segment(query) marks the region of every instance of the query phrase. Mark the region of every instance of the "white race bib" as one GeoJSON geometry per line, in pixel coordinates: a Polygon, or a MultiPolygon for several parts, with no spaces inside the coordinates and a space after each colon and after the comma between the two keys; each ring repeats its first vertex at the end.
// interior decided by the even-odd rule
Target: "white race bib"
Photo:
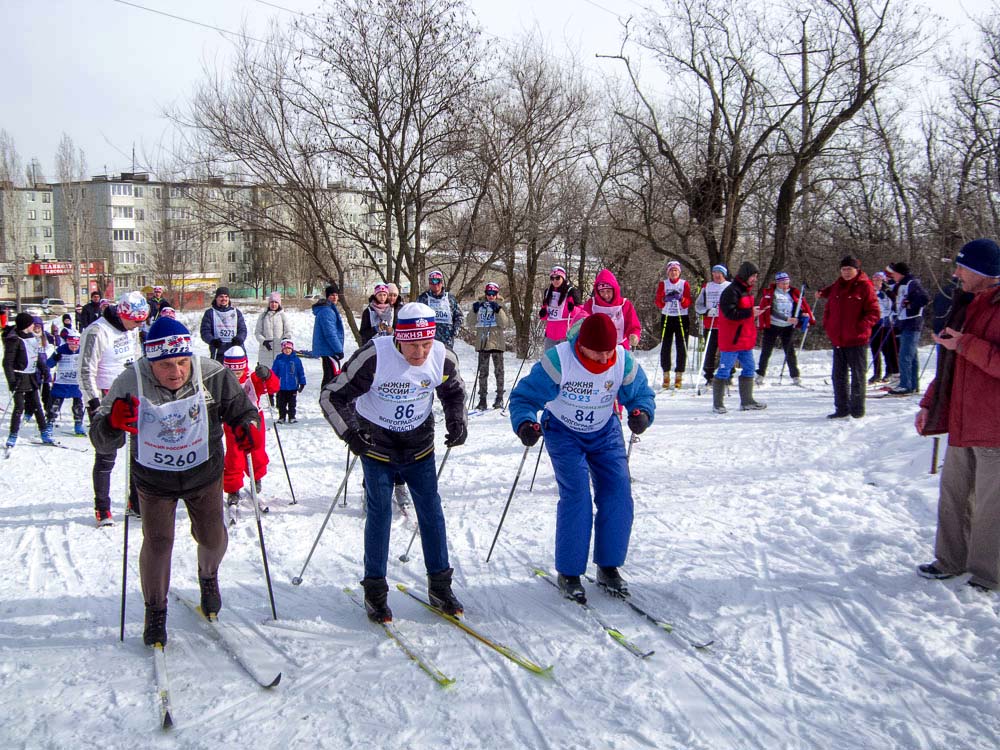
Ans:
{"type": "Polygon", "coordinates": [[[55,383],[58,385],[78,386],[78,366],[79,353],[72,353],[70,354],[62,354],[58,362],[55,383]]]}
{"type": "Polygon", "coordinates": [[[213,326],[215,337],[219,339],[224,343],[229,343],[237,335],[238,317],[237,309],[233,309],[226,311],[219,311],[213,307],[213,326]]]}
{"type": "Polygon", "coordinates": [[[594,315],[599,313],[608,315],[612,320],[615,326],[619,343],[624,340],[624,319],[623,308],[624,302],[616,306],[606,306],[599,303],[596,295],[592,305],[592,311],[594,315]]]}
{"type": "Polygon", "coordinates": [[[450,327],[452,324],[451,308],[449,299],[449,295],[446,293],[438,298],[431,294],[428,295],[428,305],[434,310],[436,325],[442,325],[450,327]]]}
{"type": "Polygon", "coordinates": [[[477,315],[477,327],[482,328],[489,328],[496,327],[497,323],[496,319],[496,315],[489,302],[487,302],[480,305],[477,315]]]}
{"type": "Polygon", "coordinates": [[[195,393],[188,397],[156,406],[143,396],[141,372],[136,372],[138,388],[139,408],[137,443],[138,443],[137,462],[144,467],[166,471],[183,471],[206,462],[209,457],[209,431],[206,401],[201,379],[200,361],[196,356],[193,360],[192,382],[195,386],[195,393]]]}
{"type": "Polygon", "coordinates": [[[564,342],[557,346],[562,376],[558,396],[547,403],[545,408],[565,425],[575,431],[588,433],[600,430],[613,415],[613,405],[624,375],[625,355],[623,347],[617,346],[615,364],[603,373],[590,373],[579,361],[573,352],[572,343],[564,342]]]}
{"type": "Polygon", "coordinates": [[[446,351],[443,344],[436,341],[423,365],[416,367],[410,365],[395,347],[395,341],[389,337],[373,338],[377,360],[376,371],[370,389],[355,401],[355,410],[367,420],[391,432],[407,432],[419,426],[431,415],[434,389],[444,381],[443,371],[446,351]]]}
{"type": "Polygon", "coordinates": [[[16,371],[25,374],[33,374],[37,371],[39,353],[41,352],[41,346],[38,338],[33,335],[26,339],[19,339],[23,344],[26,354],[26,360],[25,369],[16,371]]]}

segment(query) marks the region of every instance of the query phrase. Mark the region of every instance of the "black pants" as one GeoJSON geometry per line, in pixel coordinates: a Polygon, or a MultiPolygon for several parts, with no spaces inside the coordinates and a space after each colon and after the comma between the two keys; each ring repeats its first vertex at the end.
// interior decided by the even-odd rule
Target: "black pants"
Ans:
{"type": "Polygon", "coordinates": [[[676,341],[677,359],[676,372],[683,372],[686,368],[686,329],[684,317],[667,315],[664,320],[660,353],[660,365],[665,373],[671,370],[672,359],[671,355],[676,341]]]}
{"type": "MultiPolygon", "coordinates": [[[[65,399],[60,397],[52,397],[47,413],[48,421],[53,422],[56,420],[60,413],[63,403],[65,399]]],[[[77,397],[72,399],[72,415],[75,423],[83,420],[84,410],[82,398],[77,397]]]]}
{"type": "Polygon", "coordinates": [[[867,346],[862,345],[853,347],[834,347],[832,372],[835,412],[840,415],[850,415],[854,417],[864,416],[865,410],[867,346]]]}
{"type": "Polygon", "coordinates": [[[797,353],[793,341],[794,328],[790,326],[781,327],[770,326],[763,330],[761,351],[758,363],[757,374],[761,376],[766,375],[768,362],[776,342],[780,338],[782,348],[784,352],[790,375],[793,379],[799,377],[799,370],[797,362],[797,353]]]}
{"type": "Polygon", "coordinates": [[[884,376],[888,377],[899,373],[898,356],[898,344],[892,326],[880,324],[873,331],[869,346],[872,354],[874,366],[874,377],[880,380],[883,376],[882,360],[885,362],[884,376]]]}
{"type": "Polygon", "coordinates": [[[297,390],[279,390],[276,395],[276,399],[279,419],[283,420],[287,417],[293,420],[296,416],[297,398],[297,390]]]}
{"type": "MultiPolygon", "coordinates": [[[[111,511],[110,488],[111,476],[115,463],[117,453],[96,453],[92,474],[95,499],[94,498],[95,510],[106,511],[111,511]]],[[[128,501],[137,512],[140,510],[134,480],[133,472],[129,471],[129,496],[128,501]]]]}
{"type": "Polygon", "coordinates": [[[492,360],[494,373],[496,381],[496,401],[502,403],[503,399],[505,382],[504,377],[503,352],[498,350],[484,350],[478,352],[478,379],[479,399],[480,403],[486,403],[488,390],[488,378],[490,362],[492,360]]]}
{"type": "Polygon", "coordinates": [[[30,416],[34,416],[40,433],[46,426],[46,420],[43,412],[39,392],[36,388],[29,391],[15,390],[12,395],[13,399],[13,408],[10,423],[10,433],[16,435],[19,431],[22,415],[26,413],[30,416]]]}
{"type": "Polygon", "coordinates": [[[321,390],[340,373],[339,361],[329,356],[321,356],[322,370],[321,390]]]}
{"type": "Polygon", "coordinates": [[[704,356],[703,371],[706,381],[711,381],[717,368],[718,338],[718,330],[710,329],[705,331],[707,338],[707,342],[704,356]]]}

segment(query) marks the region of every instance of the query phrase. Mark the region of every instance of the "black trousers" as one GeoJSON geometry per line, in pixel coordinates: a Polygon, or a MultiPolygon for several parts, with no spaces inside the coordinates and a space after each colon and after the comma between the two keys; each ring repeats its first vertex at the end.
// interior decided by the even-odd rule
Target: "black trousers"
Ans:
{"type": "Polygon", "coordinates": [[[795,378],[799,377],[799,370],[797,362],[797,353],[793,341],[794,328],[790,326],[781,327],[770,326],[763,330],[761,351],[758,363],[757,374],[761,376],[766,375],[768,362],[777,340],[780,339],[781,343],[789,369],[790,377],[795,378]]]}
{"type": "Polygon", "coordinates": [[[340,373],[339,361],[329,356],[321,356],[322,370],[321,390],[340,373]]]}
{"type": "Polygon", "coordinates": [[[874,377],[880,380],[883,376],[883,359],[885,364],[884,376],[888,377],[899,373],[898,356],[898,343],[891,325],[878,325],[873,331],[869,346],[872,354],[874,366],[874,377]]]}
{"type": "Polygon", "coordinates": [[[710,329],[705,331],[707,338],[707,343],[704,355],[703,370],[706,381],[711,381],[717,368],[718,340],[718,330],[710,329]]]}
{"type": "Polygon", "coordinates": [[[47,426],[41,403],[39,391],[35,389],[29,391],[15,390],[12,395],[13,399],[13,408],[10,423],[10,433],[15,434],[19,432],[22,416],[25,412],[30,416],[34,416],[40,433],[47,426]]]}
{"type": "Polygon", "coordinates": [[[664,316],[664,324],[662,332],[662,340],[660,352],[660,365],[665,373],[671,370],[672,356],[672,350],[676,344],[677,356],[676,372],[684,372],[686,368],[686,335],[685,316],[664,316]]]}
{"type": "Polygon", "coordinates": [[[834,347],[832,372],[835,412],[841,415],[849,414],[854,417],[864,416],[865,411],[867,346],[862,345],[853,347],[834,347]]]}
{"type": "MultiPolygon", "coordinates": [[[[52,397],[47,413],[48,421],[53,422],[56,420],[60,413],[63,403],[65,399],[60,397],[52,397]]],[[[72,414],[74,421],[82,421],[84,413],[82,398],[77,397],[72,399],[72,414]]]]}
{"type": "Polygon", "coordinates": [[[278,411],[278,417],[283,420],[287,417],[293,420],[296,416],[297,398],[297,390],[279,390],[276,395],[276,403],[278,411]]]}
{"type": "MultiPolygon", "coordinates": [[[[96,452],[92,475],[95,499],[95,510],[111,511],[110,487],[111,476],[115,463],[117,453],[104,454],[96,452]]],[[[138,513],[139,505],[133,473],[129,471],[129,494],[128,501],[138,513]]]]}

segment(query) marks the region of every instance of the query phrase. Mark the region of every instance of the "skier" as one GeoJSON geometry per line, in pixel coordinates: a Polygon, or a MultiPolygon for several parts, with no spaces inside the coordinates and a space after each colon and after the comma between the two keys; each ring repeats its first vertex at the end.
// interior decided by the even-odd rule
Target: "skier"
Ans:
{"type": "Polygon", "coordinates": [[[453,347],[454,339],[463,322],[463,316],[456,299],[451,293],[444,288],[444,277],[442,272],[434,269],[428,276],[428,289],[419,295],[417,301],[434,309],[436,322],[435,331],[436,340],[440,341],[449,348],[453,347]]]}
{"type": "MultiPolygon", "coordinates": [[[[248,359],[245,350],[239,346],[232,346],[224,354],[223,365],[232,372],[252,403],[258,407],[258,423],[260,427],[260,434],[250,455],[253,465],[256,493],[261,493],[261,482],[266,473],[269,460],[265,446],[266,427],[263,413],[259,405],[260,396],[265,393],[274,394],[280,389],[280,380],[269,368],[259,364],[251,374],[248,368],[248,359]]],[[[249,476],[247,461],[247,452],[239,448],[237,437],[233,429],[227,426],[225,430],[226,446],[224,472],[224,488],[228,506],[237,506],[244,483],[244,476],[249,476]]]]}
{"type": "Polygon", "coordinates": [[[759,303],[762,312],[757,319],[757,325],[763,331],[761,351],[757,369],[756,385],[762,385],[765,379],[768,363],[776,341],[780,339],[793,385],[801,385],[796,349],[793,340],[793,332],[797,327],[805,334],[811,324],[815,322],[809,304],[801,295],[800,289],[791,286],[789,273],[779,271],[775,277],[775,283],[763,289],[759,303]]]}
{"type": "Polygon", "coordinates": [[[7,449],[13,448],[16,443],[23,413],[34,415],[42,443],[53,446],[52,427],[46,421],[42,408],[39,390],[43,378],[47,378],[47,371],[38,339],[33,330],[35,325],[31,314],[21,312],[16,315],[14,325],[4,329],[4,349],[3,368],[13,402],[9,434],[6,444],[7,449]]]}
{"type": "Polygon", "coordinates": [[[893,301],[889,295],[885,286],[886,276],[884,272],[878,271],[871,275],[871,280],[879,306],[881,316],[879,321],[874,325],[869,345],[873,359],[874,371],[873,376],[868,380],[868,384],[885,383],[892,377],[898,375],[897,344],[893,328],[893,301]],[[882,363],[884,359],[885,364],[884,373],[882,363]]]}
{"type": "Polygon", "coordinates": [[[164,287],[160,285],[154,285],[152,291],[151,295],[148,300],[150,307],[150,314],[147,323],[151,326],[159,316],[164,308],[171,307],[171,303],[164,298],[164,287]]]}
{"type": "Polygon", "coordinates": [[[905,396],[915,393],[919,387],[919,379],[918,347],[923,318],[923,309],[931,301],[920,282],[910,271],[908,264],[900,261],[888,265],[885,270],[895,283],[894,298],[895,332],[898,343],[898,359],[900,378],[899,385],[888,392],[893,396],[905,396]]]}
{"type": "Polygon", "coordinates": [[[71,328],[64,330],[65,340],[47,360],[47,368],[56,370],[55,381],[51,391],[51,400],[47,413],[49,423],[54,424],[58,418],[64,400],[68,398],[72,399],[72,413],[74,420],[74,435],[83,436],[87,434],[83,426],[84,407],[79,382],[79,355],[81,335],[71,328]]]}
{"type": "Polygon", "coordinates": [[[711,281],[705,284],[695,300],[695,312],[702,316],[702,323],[706,338],[703,367],[703,372],[707,385],[712,382],[716,366],[716,357],[718,349],[718,336],[717,332],[719,307],[719,299],[724,289],[732,282],[727,281],[728,271],[725,265],[717,264],[711,268],[711,281]]]}
{"type": "Polygon", "coordinates": [[[389,285],[381,282],[376,284],[367,306],[361,315],[360,332],[362,346],[376,336],[392,336],[395,321],[395,316],[401,304],[397,302],[392,304],[389,300],[389,285]]]}
{"type": "Polygon", "coordinates": [[[294,341],[290,338],[285,338],[280,343],[280,352],[273,362],[272,371],[279,380],[280,388],[276,396],[279,423],[287,422],[291,424],[296,423],[297,394],[302,392],[306,384],[306,378],[301,360],[294,351],[294,341]]]}
{"type": "Polygon", "coordinates": [[[467,327],[476,329],[476,337],[475,348],[478,353],[478,378],[479,400],[476,409],[484,412],[487,407],[488,376],[490,361],[492,359],[496,383],[496,397],[492,407],[496,409],[503,408],[504,381],[504,371],[503,354],[505,350],[505,333],[509,320],[503,305],[503,298],[499,295],[500,288],[496,283],[488,282],[485,286],[483,299],[473,303],[471,312],[467,315],[467,327]]]}
{"type": "Polygon", "coordinates": [[[753,393],[755,367],[753,352],[757,336],[756,320],[763,310],[754,304],[752,289],[758,277],[759,271],[756,265],[749,261],[741,264],[732,283],[720,294],[718,329],[720,361],[712,381],[713,389],[713,413],[722,414],[728,412],[723,402],[735,362],[740,361],[741,373],[739,380],[740,410],[761,410],[766,408],[766,404],[754,400],[753,393]]]}
{"type": "Polygon", "coordinates": [[[101,296],[99,291],[92,291],[90,295],[90,300],[82,309],[80,315],[80,328],[81,332],[100,317],[102,310],[100,306],[101,300],[101,296]]]}
{"type": "Polygon", "coordinates": [[[464,387],[455,353],[435,338],[435,310],[421,303],[410,303],[401,307],[393,337],[379,337],[357,351],[347,362],[340,376],[324,388],[321,398],[323,413],[337,434],[362,461],[366,502],[364,572],[365,608],[371,621],[390,622],[393,616],[388,605],[386,573],[390,534],[392,489],[395,475],[399,473],[408,485],[417,514],[431,603],[450,615],[460,615],[464,609],[451,589],[453,570],[449,564],[447,539],[435,469],[433,400],[435,392],[442,401],[447,432],[444,445],[452,448],[464,444],[467,436],[464,387]]]}
{"type": "Polygon", "coordinates": [[[658,283],[656,292],[655,303],[660,310],[663,317],[661,337],[660,364],[663,371],[663,389],[670,389],[671,351],[676,344],[677,360],[673,387],[680,389],[683,383],[683,374],[686,370],[687,342],[686,320],[691,302],[691,290],[688,282],[681,279],[681,264],[673,260],[668,262],[664,270],[665,278],[658,283]]]}
{"type": "Polygon", "coordinates": [[[258,355],[258,364],[271,367],[278,352],[281,341],[292,336],[292,330],[283,310],[280,292],[274,291],[268,295],[267,309],[258,318],[255,328],[255,337],[259,344],[258,355]]]}
{"type": "Polygon", "coordinates": [[[569,329],[567,341],[550,350],[514,388],[509,403],[512,427],[526,447],[534,445],[543,434],[559,489],[556,524],[555,559],[559,587],[565,596],[584,603],[587,599],[580,578],[586,571],[592,526],[594,537],[593,561],[597,566],[597,583],[613,595],[628,596],[628,588],[618,569],[625,563],[633,519],[632,493],[620,420],[612,418],[614,401],[619,400],[628,411],[628,426],[634,435],[641,434],[653,420],[655,410],[654,395],[638,362],[620,343],[620,334],[609,315],[591,315],[569,329]],[[594,519],[591,502],[598,510],[594,519]],[[595,491],[591,501],[591,483],[595,491]]]}
{"type": "Polygon", "coordinates": [[[539,317],[545,320],[544,351],[548,350],[565,340],[571,314],[577,305],[581,305],[581,298],[578,290],[568,283],[566,269],[560,266],[554,266],[550,273],[550,285],[543,296],[539,317]]]}
{"type": "Polygon", "coordinates": [[[232,306],[228,287],[221,286],[216,289],[211,306],[204,312],[200,327],[200,337],[209,346],[210,356],[221,364],[226,350],[233,346],[242,347],[247,337],[247,329],[242,311],[232,306]]]}
{"type": "Polygon", "coordinates": [[[342,320],[336,306],[339,300],[339,285],[331,283],[325,288],[325,299],[317,302],[312,306],[314,321],[312,341],[312,355],[321,359],[322,367],[321,389],[339,374],[344,345],[344,329],[342,320]]]}
{"type": "Polygon", "coordinates": [[[618,280],[609,269],[601,269],[595,278],[592,297],[575,309],[571,318],[573,322],[595,313],[602,313],[610,317],[616,328],[619,343],[627,350],[632,350],[638,343],[641,333],[641,324],[632,302],[621,296],[618,280]]]}
{"type": "MultiPolygon", "coordinates": [[[[106,306],[99,319],[82,331],[79,364],[79,383],[92,428],[94,415],[100,406],[101,399],[124,368],[142,355],[137,330],[148,315],[148,303],[140,292],[123,293],[116,307],[106,306]]],[[[98,527],[113,524],[110,495],[110,480],[116,457],[115,451],[104,453],[97,448],[92,473],[95,513],[98,527]]],[[[127,510],[137,514],[140,510],[134,482],[130,481],[127,510]]]]}
{"type": "Polygon", "coordinates": [[[229,542],[222,509],[222,423],[233,431],[240,451],[253,451],[260,434],[257,411],[235,379],[220,364],[206,357],[193,357],[191,334],[180,322],[162,316],[151,328],[144,345],[146,356],[128,367],[116,378],[91,423],[90,438],[99,454],[113,456],[124,444],[126,432],[130,433],[132,475],[142,502],[143,539],[138,561],[145,608],[143,641],[148,646],[167,643],[166,618],[177,500],[183,497],[190,520],[192,536],[196,539],[201,608],[206,617],[214,617],[222,607],[217,572],[229,542]]]}

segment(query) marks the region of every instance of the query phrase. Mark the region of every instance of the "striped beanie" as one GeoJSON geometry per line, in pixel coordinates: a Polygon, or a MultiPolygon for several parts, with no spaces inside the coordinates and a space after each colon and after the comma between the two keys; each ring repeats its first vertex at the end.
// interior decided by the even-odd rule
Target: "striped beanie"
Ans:
{"type": "Polygon", "coordinates": [[[175,319],[160,315],[150,328],[144,343],[144,350],[147,360],[154,361],[178,357],[191,357],[193,353],[192,348],[192,338],[188,329],[180,322],[175,319]]]}
{"type": "Polygon", "coordinates": [[[436,327],[434,310],[425,304],[415,302],[404,305],[399,311],[394,333],[395,340],[401,342],[408,342],[434,339],[436,327]]]}

